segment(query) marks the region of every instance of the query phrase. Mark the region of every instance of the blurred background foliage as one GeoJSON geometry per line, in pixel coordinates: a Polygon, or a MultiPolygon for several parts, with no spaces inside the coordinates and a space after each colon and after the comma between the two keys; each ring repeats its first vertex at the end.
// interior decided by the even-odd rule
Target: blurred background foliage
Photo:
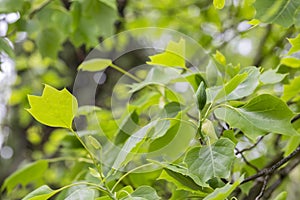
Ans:
{"type": "MultiPolygon", "coordinates": [[[[71,91],[76,75],[78,65],[82,62],[90,51],[103,40],[120,32],[127,30],[152,26],[173,29],[188,35],[200,44],[209,54],[214,54],[218,50],[224,54],[228,63],[244,66],[262,66],[266,69],[276,68],[281,61],[281,57],[286,54],[290,46],[287,38],[296,37],[298,32],[297,24],[286,27],[279,23],[258,23],[254,20],[256,11],[253,4],[256,0],[227,0],[225,7],[221,10],[215,9],[211,1],[203,0],[145,0],[141,1],[133,0],[18,0],[1,0],[0,5],[0,39],[1,61],[0,82],[0,185],[10,173],[14,171],[22,164],[45,157],[50,158],[56,154],[60,146],[72,149],[72,153],[81,153],[74,151],[79,144],[63,130],[57,130],[41,125],[34,120],[24,108],[28,108],[27,94],[40,94],[43,88],[41,83],[48,84],[59,89],[66,87],[71,91]]],[[[111,89],[121,73],[108,69],[106,73],[106,78],[99,83],[98,105],[109,106],[104,102],[109,102],[111,89]]],[[[62,185],[73,178],[64,175],[65,168],[60,168],[61,163],[56,163],[56,171],[52,170],[47,172],[47,180],[54,185],[62,185]]],[[[137,52],[125,60],[119,60],[121,66],[127,69],[145,61],[144,57],[137,52]]],[[[297,73],[297,69],[288,62],[280,66],[281,73],[289,72],[291,78],[297,73]]],[[[295,173],[297,178],[291,179],[293,189],[298,183],[299,173],[295,173]]],[[[78,176],[75,169],[80,169],[84,163],[73,166],[73,176],[78,176]]],[[[102,112],[100,117],[107,119],[113,117],[102,112]]],[[[263,158],[259,157],[256,162],[264,165],[263,158]]],[[[138,41],[125,41],[125,46],[138,41]]],[[[15,194],[16,198],[25,194],[25,189],[23,194],[15,194]]],[[[298,195],[299,190],[294,190],[294,196],[298,195]]],[[[112,49],[118,51],[117,46],[112,49]]],[[[270,154],[277,154],[275,150],[270,154]]],[[[298,111],[297,105],[294,111],[298,111]]]]}

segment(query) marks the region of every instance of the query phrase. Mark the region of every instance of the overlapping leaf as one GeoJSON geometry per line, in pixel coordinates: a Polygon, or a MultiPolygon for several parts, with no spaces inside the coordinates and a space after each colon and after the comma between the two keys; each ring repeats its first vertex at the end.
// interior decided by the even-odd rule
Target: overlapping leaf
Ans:
{"type": "Polygon", "coordinates": [[[254,140],[259,136],[263,135],[269,132],[292,136],[294,135],[298,135],[298,132],[295,130],[290,122],[294,114],[282,100],[274,96],[267,94],[262,94],[252,99],[245,105],[241,107],[237,108],[230,106],[215,109],[215,113],[216,117],[227,122],[231,127],[238,128],[248,137],[254,140]]]}

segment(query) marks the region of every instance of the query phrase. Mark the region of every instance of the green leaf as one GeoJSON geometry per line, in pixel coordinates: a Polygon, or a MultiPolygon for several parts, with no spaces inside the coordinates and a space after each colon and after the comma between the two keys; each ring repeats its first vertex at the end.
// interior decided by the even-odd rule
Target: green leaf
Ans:
{"type": "Polygon", "coordinates": [[[2,37],[0,37],[0,52],[4,51],[9,57],[13,58],[14,56],[14,52],[12,47],[11,47],[6,39],[2,37]]]}
{"type": "Polygon", "coordinates": [[[228,82],[225,85],[219,92],[216,96],[215,99],[216,100],[223,98],[227,96],[233,91],[244,81],[245,81],[248,76],[248,74],[246,73],[241,73],[243,74],[238,74],[235,76],[228,82]]]}
{"type": "Polygon", "coordinates": [[[44,176],[44,174],[48,167],[48,161],[44,160],[40,160],[23,167],[15,172],[6,179],[5,180],[1,188],[2,192],[6,187],[8,193],[9,193],[19,184],[23,185],[21,186],[25,186],[29,183],[35,180],[39,179],[44,176]]]}
{"type": "Polygon", "coordinates": [[[76,116],[84,115],[88,115],[92,113],[101,111],[102,109],[100,107],[88,105],[83,105],[85,106],[80,106],[77,111],[76,116]]]}
{"type": "Polygon", "coordinates": [[[276,196],[274,200],[286,200],[287,198],[287,194],[289,194],[285,191],[282,192],[276,196]]]}
{"type": "Polygon", "coordinates": [[[293,57],[288,57],[281,59],[281,60],[280,64],[285,65],[292,68],[299,68],[300,66],[300,59],[293,57]]]}
{"type": "Polygon", "coordinates": [[[225,0],[214,0],[213,3],[214,7],[217,9],[222,9],[223,8],[225,4],[225,0]]]}
{"type": "Polygon", "coordinates": [[[99,143],[97,139],[90,135],[89,134],[88,139],[90,143],[94,148],[98,150],[102,148],[100,143],[99,143]]]}
{"type": "Polygon", "coordinates": [[[43,57],[47,57],[55,59],[57,58],[57,54],[58,52],[61,48],[61,43],[63,42],[61,32],[56,29],[57,28],[45,28],[41,31],[39,33],[37,37],[36,42],[38,48],[40,52],[43,57]]]}
{"type": "Polygon", "coordinates": [[[300,6],[300,2],[297,0],[274,1],[261,1],[257,0],[256,2],[255,0],[254,6],[256,10],[256,15],[255,17],[261,21],[267,23],[276,23],[282,26],[287,27],[291,26],[294,22],[294,17],[296,13],[297,8],[300,6]]]}
{"type": "Polygon", "coordinates": [[[170,41],[165,50],[163,53],[157,54],[149,57],[151,61],[146,63],[150,65],[157,65],[169,67],[177,67],[186,68],[185,63],[185,40],[181,38],[179,42],[178,43],[171,41],[170,41]]]}
{"type": "Polygon", "coordinates": [[[106,0],[98,0],[101,2],[104,4],[105,4],[115,10],[117,10],[116,1],[106,0]]]}
{"type": "Polygon", "coordinates": [[[214,124],[209,120],[207,119],[203,122],[202,127],[202,131],[205,135],[209,137],[211,142],[212,143],[216,142],[218,139],[218,138],[215,131],[214,124]]]}
{"type": "Polygon", "coordinates": [[[222,138],[215,143],[211,145],[200,147],[196,147],[190,150],[187,154],[185,159],[185,163],[187,164],[189,172],[195,175],[203,182],[205,182],[212,178],[216,177],[221,178],[228,178],[230,174],[232,164],[235,157],[234,152],[234,143],[230,141],[230,140],[226,138],[222,138]]]}
{"type": "Polygon", "coordinates": [[[296,97],[300,94],[299,92],[300,90],[300,76],[299,76],[295,78],[289,83],[291,84],[285,85],[284,84],[284,89],[283,94],[281,98],[285,101],[293,100],[296,97]]]}
{"type": "Polygon", "coordinates": [[[224,86],[226,87],[221,86],[211,87],[206,90],[208,99],[208,102],[212,102],[217,96],[218,98],[218,102],[220,102],[226,100],[231,100],[240,99],[247,96],[252,94],[258,85],[259,83],[259,79],[260,73],[258,68],[251,66],[252,67],[247,67],[243,69],[224,86]]]}
{"type": "Polygon", "coordinates": [[[129,155],[133,155],[130,153],[134,151],[133,150],[138,148],[141,143],[145,140],[147,134],[151,128],[152,127],[156,124],[157,121],[152,121],[154,122],[151,122],[137,131],[129,137],[118,154],[113,164],[112,168],[116,170],[121,169],[119,168],[123,166],[129,161],[128,159],[129,155]]]}
{"type": "Polygon", "coordinates": [[[94,72],[96,71],[100,71],[105,69],[111,65],[112,63],[113,62],[109,59],[101,59],[97,58],[99,59],[93,59],[86,61],[85,61],[81,64],[80,65],[78,68],[78,70],[94,72]]]}
{"type": "Polygon", "coordinates": [[[269,132],[292,136],[294,135],[298,135],[298,132],[295,130],[290,122],[294,115],[294,114],[282,100],[274,96],[267,94],[262,94],[250,100],[248,103],[241,107],[237,108],[228,105],[225,107],[215,109],[215,113],[216,117],[227,122],[231,127],[239,128],[246,136],[253,140],[255,140],[259,136],[263,135],[269,132]]]}
{"type": "Polygon", "coordinates": [[[117,198],[120,199],[124,197],[128,196],[128,194],[130,194],[134,192],[134,190],[131,185],[128,185],[124,187],[117,192],[117,198]]]}
{"type": "Polygon", "coordinates": [[[183,190],[191,192],[195,194],[200,197],[204,197],[207,196],[208,193],[202,191],[203,189],[204,188],[198,185],[189,177],[179,173],[166,169],[164,169],[158,178],[158,180],[161,179],[163,179],[169,182],[174,184],[176,186],[177,190],[183,190]]]}
{"type": "Polygon", "coordinates": [[[259,79],[261,79],[259,80],[265,84],[273,84],[277,83],[281,81],[285,78],[287,74],[285,74],[275,73],[278,71],[275,69],[276,70],[270,69],[262,73],[259,79]]]}
{"type": "Polygon", "coordinates": [[[72,123],[73,119],[77,112],[78,104],[76,99],[66,88],[60,91],[46,84],[42,96],[38,96],[28,95],[29,105],[30,103],[31,108],[27,110],[36,120],[43,124],[54,127],[61,127],[65,128],[72,129],[72,123]]]}
{"type": "Polygon", "coordinates": [[[81,188],[77,189],[74,191],[69,195],[64,199],[66,200],[94,200],[96,196],[95,190],[88,188],[84,187],[86,188],[81,188]]]}
{"type": "Polygon", "coordinates": [[[60,189],[56,190],[52,190],[49,186],[45,185],[42,186],[36,189],[24,197],[22,200],[44,200],[48,199],[56,194],[62,190],[60,189]]]}
{"type": "Polygon", "coordinates": [[[116,135],[115,140],[115,144],[117,144],[117,145],[125,142],[130,136],[136,130],[139,119],[139,117],[136,111],[134,109],[134,111],[130,113],[123,119],[122,118],[122,122],[120,125],[118,133],[116,135]]]}
{"type": "Polygon", "coordinates": [[[89,171],[92,176],[98,178],[100,178],[101,177],[98,171],[93,168],[89,167],[89,171]]]}
{"type": "Polygon", "coordinates": [[[300,34],[298,34],[297,37],[293,38],[289,38],[288,40],[292,47],[291,48],[288,53],[290,55],[294,53],[299,51],[300,49],[300,34]]]}
{"type": "Polygon", "coordinates": [[[147,76],[144,81],[143,81],[139,83],[135,83],[130,85],[131,89],[129,92],[132,93],[136,92],[142,89],[147,86],[152,85],[165,85],[169,83],[170,81],[180,77],[180,74],[174,69],[167,68],[155,66],[150,69],[147,76]]]}
{"type": "Polygon", "coordinates": [[[216,53],[215,55],[214,53],[214,56],[215,60],[219,62],[221,64],[225,66],[226,64],[226,58],[222,53],[217,50],[216,53]]]}
{"type": "Polygon", "coordinates": [[[244,178],[243,176],[236,181],[232,184],[227,184],[223,187],[222,188],[218,188],[213,192],[204,198],[204,200],[222,200],[227,199],[232,192],[237,188],[244,178]]]}
{"type": "Polygon", "coordinates": [[[134,192],[130,194],[130,196],[125,197],[120,200],[156,200],[161,199],[157,194],[154,188],[153,188],[149,186],[139,186],[134,192]]]}

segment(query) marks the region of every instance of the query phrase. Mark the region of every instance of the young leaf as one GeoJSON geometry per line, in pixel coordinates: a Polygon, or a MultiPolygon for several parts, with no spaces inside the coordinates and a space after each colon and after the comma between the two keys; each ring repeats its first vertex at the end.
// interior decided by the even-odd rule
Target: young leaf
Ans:
{"type": "Polygon", "coordinates": [[[189,172],[197,176],[203,182],[205,182],[212,178],[216,177],[223,178],[227,178],[230,174],[231,166],[235,157],[234,152],[234,143],[230,141],[230,140],[226,138],[222,138],[215,143],[211,145],[200,147],[196,147],[190,150],[187,154],[185,159],[185,163],[187,164],[189,172]]]}
{"type": "Polygon", "coordinates": [[[256,18],[263,22],[270,23],[276,23],[282,26],[287,27],[291,26],[294,22],[294,18],[296,11],[299,7],[300,6],[300,2],[297,0],[289,0],[285,1],[255,1],[254,6],[256,10],[256,18]]]}
{"type": "Polygon", "coordinates": [[[235,188],[239,186],[239,185],[242,181],[244,179],[243,176],[241,177],[231,185],[232,184],[227,184],[223,187],[222,188],[218,188],[213,192],[204,198],[204,200],[222,200],[227,199],[227,198],[235,189],[235,188]]]}
{"type": "Polygon", "coordinates": [[[36,120],[43,124],[54,127],[61,127],[65,128],[72,129],[72,123],[73,119],[77,112],[78,104],[76,99],[66,88],[60,91],[46,84],[42,96],[38,96],[28,95],[29,105],[30,103],[31,108],[27,110],[36,120]]]}
{"type": "Polygon", "coordinates": [[[157,65],[171,67],[177,67],[186,68],[185,63],[185,40],[183,39],[179,39],[181,40],[177,43],[172,41],[170,41],[165,50],[163,53],[157,54],[149,57],[151,61],[146,63],[150,65],[157,65]]]}
{"type": "Polygon", "coordinates": [[[284,89],[283,94],[281,98],[285,101],[293,100],[299,93],[300,87],[300,76],[299,76],[297,77],[296,77],[292,80],[291,80],[290,84],[286,85],[284,85],[284,89]]]}
{"type": "Polygon", "coordinates": [[[6,188],[8,193],[10,193],[14,187],[21,183],[22,186],[26,186],[29,183],[42,177],[47,169],[48,167],[48,161],[44,160],[39,160],[24,167],[18,170],[8,177],[4,182],[1,188],[1,192],[2,191],[6,188]]]}
{"type": "Polygon", "coordinates": [[[228,82],[225,85],[219,92],[216,96],[215,99],[216,100],[220,99],[227,96],[228,95],[233,91],[244,81],[245,81],[248,76],[248,74],[246,73],[241,73],[243,74],[238,74],[235,76],[228,82]]]}
{"type": "Polygon", "coordinates": [[[78,70],[94,72],[96,71],[100,71],[106,69],[108,67],[112,64],[112,61],[109,59],[102,59],[96,58],[98,59],[93,59],[86,61],[85,61],[79,65],[78,70]]]}
{"type": "Polygon", "coordinates": [[[225,0],[214,0],[213,3],[214,7],[217,9],[222,9],[223,8],[225,4],[225,0]]]}
{"type": "Polygon", "coordinates": [[[299,68],[300,66],[300,59],[293,57],[286,57],[282,59],[281,60],[280,64],[285,65],[292,68],[299,68]]]}
{"type": "Polygon", "coordinates": [[[292,136],[295,135],[299,135],[299,133],[295,130],[290,122],[294,115],[294,114],[282,100],[276,97],[269,94],[262,94],[250,100],[248,103],[241,107],[237,108],[230,106],[215,109],[215,113],[216,117],[227,122],[231,127],[239,128],[246,136],[253,140],[255,140],[259,136],[263,135],[269,132],[292,136]]]}
{"type": "Polygon", "coordinates": [[[288,39],[288,40],[292,46],[288,53],[290,55],[294,53],[299,51],[300,49],[300,34],[298,34],[297,37],[288,39]]]}

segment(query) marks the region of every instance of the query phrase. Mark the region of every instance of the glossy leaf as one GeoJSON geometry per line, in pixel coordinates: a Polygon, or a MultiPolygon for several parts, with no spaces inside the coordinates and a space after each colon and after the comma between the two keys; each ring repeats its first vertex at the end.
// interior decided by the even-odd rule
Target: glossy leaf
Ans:
{"type": "Polygon", "coordinates": [[[163,53],[157,54],[149,57],[151,61],[146,63],[150,65],[157,65],[171,67],[177,67],[186,68],[185,63],[185,41],[184,39],[180,39],[178,43],[171,41],[170,41],[165,50],[163,53]]]}
{"type": "Polygon", "coordinates": [[[263,22],[270,23],[276,23],[282,26],[287,27],[291,26],[294,22],[294,17],[296,13],[297,8],[299,8],[300,4],[299,0],[288,0],[284,1],[255,1],[254,6],[256,10],[256,18],[263,22]]]}
{"type": "Polygon", "coordinates": [[[1,185],[1,190],[7,189],[7,192],[10,193],[16,186],[20,184],[24,187],[25,186],[29,183],[35,180],[42,178],[44,175],[44,174],[48,167],[48,161],[44,160],[40,160],[23,167],[15,172],[7,178],[5,180],[2,186],[1,185]]]}
{"type": "Polygon", "coordinates": [[[100,71],[105,69],[111,65],[112,63],[113,62],[109,59],[103,59],[97,58],[99,59],[94,58],[96,59],[90,59],[92,60],[84,61],[80,66],[79,64],[78,70],[94,72],[96,71],[100,71]]]}
{"type": "Polygon", "coordinates": [[[242,181],[243,180],[243,176],[236,181],[232,184],[227,184],[223,187],[222,188],[218,188],[213,192],[204,198],[204,200],[222,200],[227,199],[232,192],[237,188],[242,181]]]}
{"type": "Polygon", "coordinates": [[[268,94],[262,94],[252,99],[245,105],[241,107],[237,108],[230,106],[215,109],[215,113],[216,117],[227,122],[231,127],[235,128],[239,128],[245,135],[253,140],[257,137],[265,134],[269,132],[291,136],[298,135],[298,132],[295,130],[290,122],[294,115],[294,114],[282,100],[278,98],[268,94]],[[272,126],[266,126],[266,124],[272,124],[272,126]]]}
{"type": "Polygon", "coordinates": [[[54,127],[61,127],[65,128],[72,129],[72,122],[75,115],[76,115],[78,106],[76,98],[66,89],[60,91],[46,84],[42,96],[38,96],[28,95],[29,105],[30,103],[31,108],[27,110],[36,120],[43,124],[54,127]]]}
{"type": "Polygon", "coordinates": [[[189,172],[195,175],[203,182],[205,182],[212,178],[216,177],[221,178],[228,178],[230,174],[231,166],[235,157],[234,152],[234,143],[230,141],[230,140],[226,138],[222,138],[213,144],[206,146],[200,147],[196,147],[190,150],[187,154],[185,159],[185,163],[187,164],[189,172]]]}

